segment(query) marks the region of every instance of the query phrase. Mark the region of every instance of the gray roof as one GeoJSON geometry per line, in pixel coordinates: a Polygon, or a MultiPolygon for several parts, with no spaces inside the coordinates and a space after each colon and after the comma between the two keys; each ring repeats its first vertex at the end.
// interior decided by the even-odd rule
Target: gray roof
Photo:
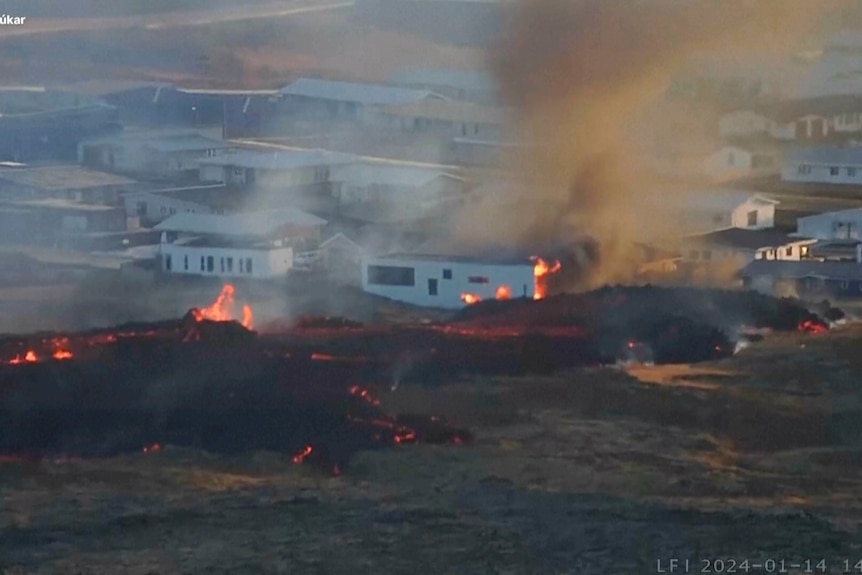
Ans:
{"type": "Polygon", "coordinates": [[[473,255],[453,254],[401,253],[391,253],[374,259],[385,259],[415,261],[431,261],[443,263],[462,263],[486,265],[521,266],[528,266],[533,269],[534,264],[529,258],[513,256],[509,257],[473,255]]]}
{"type": "Polygon", "coordinates": [[[155,150],[165,152],[188,151],[201,151],[209,149],[222,149],[230,147],[227,143],[220,139],[208,136],[197,131],[183,130],[129,130],[119,134],[84,140],[84,144],[107,145],[121,145],[133,143],[140,144],[155,150]]]}
{"type": "Polygon", "coordinates": [[[150,143],[146,143],[147,147],[159,152],[163,152],[167,153],[185,151],[201,151],[211,149],[221,149],[228,148],[230,145],[223,141],[214,139],[199,135],[193,135],[167,139],[157,139],[150,143]]]}
{"type": "Polygon", "coordinates": [[[862,280],[862,264],[854,262],[787,261],[782,260],[754,260],[742,269],[740,273],[741,277],[768,276],[785,279],[799,279],[807,277],[815,277],[842,280],[862,280]]]}
{"type": "Polygon", "coordinates": [[[221,156],[201,159],[199,163],[203,165],[211,165],[232,166],[256,169],[279,170],[287,170],[321,166],[328,166],[356,162],[358,158],[352,155],[322,150],[280,150],[276,152],[239,151],[221,156]]]}
{"type": "Polygon", "coordinates": [[[285,226],[315,227],[325,225],[326,221],[316,216],[295,208],[284,208],[284,209],[256,212],[250,212],[227,215],[217,215],[186,213],[178,213],[157,224],[154,229],[163,231],[236,237],[265,237],[285,226]]]}
{"type": "Polygon", "coordinates": [[[785,163],[794,164],[814,164],[836,166],[862,166],[862,146],[849,146],[845,147],[835,146],[820,146],[818,147],[802,148],[789,151],[785,157],[785,163]]]}
{"type": "Polygon", "coordinates": [[[754,251],[761,248],[777,247],[796,242],[805,241],[810,238],[793,236],[775,229],[763,229],[755,230],[739,228],[728,228],[707,233],[688,236],[688,240],[705,245],[718,246],[754,251]]]}
{"type": "Polygon", "coordinates": [[[331,181],[348,183],[358,185],[369,185],[376,184],[403,187],[422,187],[439,178],[447,178],[458,181],[463,181],[463,179],[439,170],[415,167],[359,164],[352,164],[337,167],[333,170],[330,177],[331,181]]]}
{"type": "Polygon", "coordinates": [[[389,83],[400,86],[419,86],[457,89],[475,93],[484,92],[495,92],[498,86],[492,74],[483,70],[464,70],[439,68],[435,69],[419,68],[403,68],[398,70],[388,78],[389,83]]]}
{"type": "MultiPolygon", "coordinates": [[[[690,210],[721,211],[730,212],[742,204],[753,199],[764,203],[779,204],[779,201],[758,192],[750,190],[707,189],[693,191],[685,195],[684,201],[690,210]]],[[[656,198],[661,198],[663,194],[656,194],[656,198]]]]}
{"type": "Polygon", "coordinates": [[[432,92],[424,90],[415,90],[392,86],[336,81],[311,78],[301,78],[281,89],[281,95],[296,96],[341,102],[347,102],[368,105],[390,105],[405,104],[432,98],[441,99],[445,98],[432,92]]]}
{"type": "Polygon", "coordinates": [[[18,168],[6,168],[0,169],[0,179],[19,185],[50,191],[76,190],[114,186],[132,186],[138,184],[133,180],[118,175],[92,170],[76,165],[55,165],[49,166],[18,168]]]}

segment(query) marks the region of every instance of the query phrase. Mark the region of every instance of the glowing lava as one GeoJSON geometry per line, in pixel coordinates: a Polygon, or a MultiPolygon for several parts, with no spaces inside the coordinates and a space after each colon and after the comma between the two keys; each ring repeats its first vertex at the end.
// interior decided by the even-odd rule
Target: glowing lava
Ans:
{"type": "Polygon", "coordinates": [[[23,357],[17,355],[9,361],[10,364],[33,363],[38,362],[38,358],[36,354],[33,350],[28,350],[23,357]]]}
{"type": "Polygon", "coordinates": [[[72,352],[65,350],[58,349],[53,353],[53,358],[57,360],[62,360],[71,359],[73,356],[72,352]]]}
{"type": "Polygon", "coordinates": [[[798,324],[797,330],[801,332],[805,333],[820,334],[829,332],[829,327],[823,323],[811,320],[806,320],[798,324]]]}
{"type": "Polygon", "coordinates": [[[553,264],[550,264],[541,258],[535,256],[530,259],[534,262],[534,299],[539,300],[547,297],[547,276],[557,272],[561,269],[561,263],[555,260],[553,264]]]}
{"type": "Polygon", "coordinates": [[[495,296],[497,300],[506,300],[511,298],[511,291],[509,287],[504,285],[497,288],[495,296]]]}
{"type": "MultiPolygon", "coordinates": [[[[209,307],[192,310],[197,321],[207,320],[214,321],[234,321],[235,317],[233,312],[235,305],[234,296],[235,290],[234,286],[230,284],[226,284],[214,302],[209,307]]],[[[243,305],[241,309],[241,318],[240,323],[247,329],[252,329],[253,323],[253,313],[251,307],[247,305],[243,305]]]]}
{"type": "Polygon", "coordinates": [[[474,294],[466,293],[462,293],[460,297],[461,301],[469,305],[474,304],[481,301],[481,297],[474,294]]]}

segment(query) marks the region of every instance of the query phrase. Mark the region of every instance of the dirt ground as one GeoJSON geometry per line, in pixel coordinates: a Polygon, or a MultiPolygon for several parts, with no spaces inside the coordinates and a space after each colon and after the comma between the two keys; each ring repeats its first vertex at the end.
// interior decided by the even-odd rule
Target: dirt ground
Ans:
{"type": "Polygon", "coordinates": [[[547,378],[445,381],[434,387],[377,390],[385,406],[395,411],[433,412],[470,427],[478,434],[476,444],[460,447],[409,446],[390,451],[360,454],[343,477],[325,477],[278,454],[257,453],[231,460],[167,447],[158,453],[111,460],[33,465],[0,463],[0,563],[7,573],[460,573],[565,574],[654,573],[671,557],[691,559],[692,569],[702,573],[700,559],[749,560],[750,565],[785,559],[785,573],[804,572],[789,565],[823,558],[835,571],[862,558],[859,535],[862,481],[859,375],[862,326],[848,326],[825,336],[787,335],[770,337],[715,365],[584,369],[547,378]]]}

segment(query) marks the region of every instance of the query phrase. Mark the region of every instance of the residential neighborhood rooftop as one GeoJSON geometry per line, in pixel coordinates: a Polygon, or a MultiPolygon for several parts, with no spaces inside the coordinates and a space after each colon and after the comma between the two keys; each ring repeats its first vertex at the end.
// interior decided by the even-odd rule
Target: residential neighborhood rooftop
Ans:
{"type": "Polygon", "coordinates": [[[402,166],[374,165],[366,163],[355,163],[336,167],[331,171],[330,179],[335,182],[347,182],[358,185],[370,185],[375,184],[402,187],[422,187],[439,178],[445,178],[458,181],[463,181],[463,179],[443,171],[429,168],[402,166]]]}
{"type": "Polygon", "coordinates": [[[284,208],[284,209],[223,215],[216,215],[189,213],[179,213],[169,217],[153,228],[158,231],[241,237],[264,237],[286,226],[313,227],[325,225],[326,220],[295,208],[284,208]]]}
{"type": "Polygon", "coordinates": [[[377,257],[381,259],[431,261],[436,262],[447,263],[490,265],[521,266],[528,266],[532,268],[535,264],[527,257],[503,257],[497,256],[438,254],[418,253],[396,252],[377,257]]]}
{"type": "Polygon", "coordinates": [[[815,147],[800,148],[788,151],[785,157],[785,163],[789,163],[793,164],[798,163],[815,164],[844,167],[845,166],[862,166],[862,146],[817,146],[815,147]]]}
{"type": "Polygon", "coordinates": [[[281,95],[296,96],[342,102],[347,102],[368,105],[399,105],[431,98],[444,99],[444,97],[427,90],[418,90],[392,86],[327,80],[314,78],[300,78],[280,90],[281,95]]]}
{"type": "Polygon", "coordinates": [[[212,165],[231,166],[255,169],[280,170],[285,170],[350,163],[358,160],[355,156],[323,150],[280,150],[276,152],[267,152],[247,151],[243,150],[211,158],[200,159],[200,165],[212,165]]]}
{"type": "Polygon", "coordinates": [[[405,86],[433,86],[449,88],[477,93],[482,92],[493,92],[497,90],[497,85],[492,74],[484,70],[471,70],[440,68],[401,68],[388,77],[388,82],[394,85],[405,86]]]}
{"type": "Polygon", "coordinates": [[[406,104],[386,107],[382,110],[387,114],[399,117],[411,118],[416,117],[462,123],[470,123],[497,125],[505,123],[507,114],[506,109],[463,102],[436,100],[424,100],[406,104]]]}
{"type": "Polygon", "coordinates": [[[727,228],[707,233],[688,236],[689,240],[709,245],[721,246],[746,250],[755,250],[766,247],[778,247],[794,242],[805,241],[810,239],[793,235],[774,229],[767,229],[755,230],[739,228],[727,228]]]}
{"type": "Polygon", "coordinates": [[[114,206],[91,204],[69,200],[52,198],[45,199],[27,200],[4,202],[11,206],[19,208],[45,208],[63,210],[89,212],[104,212],[119,209],[114,206]]]}
{"type": "Polygon", "coordinates": [[[0,179],[18,185],[52,191],[69,190],[75,190],[113,186],[130,186],[138,184],[133,180],[117,175],[88,169],[77,165],[60,165],[22,168],[0,168],[0,179]]]}
{"type": "Polygon", "coordinates": [[[811,277],[845,280],[862,280],[862,264],[850,261],[846,262],[795,261],[787,260],[753,260],[740,271],[740,276],[744,277],[763,276],[770,276],[788,279],[799,279],[811,277]]]}

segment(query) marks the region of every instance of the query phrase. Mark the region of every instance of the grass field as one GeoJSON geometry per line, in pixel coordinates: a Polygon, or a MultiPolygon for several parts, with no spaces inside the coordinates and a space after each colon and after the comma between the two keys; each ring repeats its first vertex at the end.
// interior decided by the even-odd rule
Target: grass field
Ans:
{"type": "Polygon", "coordinates": [[[862,412],[859,384],[861,327],[850,325],[825,336],[788,335],[771,337],[722,362],[689,366],[581,370],[546,378],[492,378],[444,382],[439,387],[378,390],[388,409],[442,414],[477,431],[475,445],[455,448],[417,446],[360,455],[342,478],[322,477],[278,454],[254,453],[232,460],[168,448],[156,454],[110,460],[31,466],[11,462],[0,465],[0,557],[17,573],[572,573],[656,573],[656,561],[667,557],[801,560],[821,556],[833,562],[862,553],[858,531],[862,496],[862,432],[857,423],[862,412]]]}

